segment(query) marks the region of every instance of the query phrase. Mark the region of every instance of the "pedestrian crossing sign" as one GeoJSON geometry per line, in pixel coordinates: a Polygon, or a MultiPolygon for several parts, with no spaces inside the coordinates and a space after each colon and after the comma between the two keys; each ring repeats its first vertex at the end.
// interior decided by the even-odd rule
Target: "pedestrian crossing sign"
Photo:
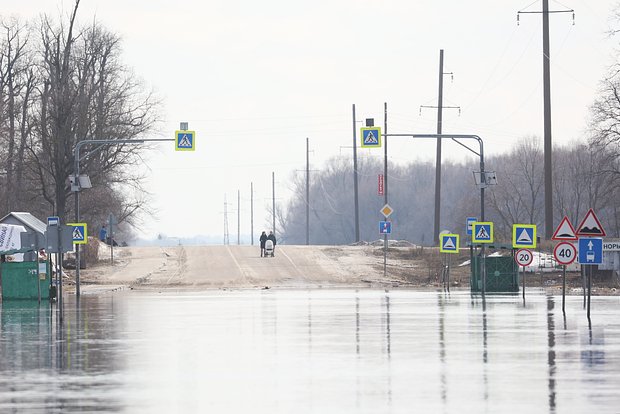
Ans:
{"type": "Polygon", "coordinates": [[[87,223],[68,223],[67,225],[72,227],[72,236],[73,244],[87,244],[88,237],[87,228],[87,223]]]}
{"type": "Polygon", "coordinates": [[[361,146],[369,148],[372,147],[381,147],[381,127],[366,127],[361,129],[361,146]]]}
{"type": "Polygon", "coordinates": [[[472,243],[493,243],[494,239],[493,228],[493,222],[474,222],[472,226],[472,243]]]}
{"type": "Polygon", "coordinates": [[[195,151],[195,131],[179,130],[181,131],[175,131],[175,151],[195,151]]]}
{"type": "Polygon", "coordinates": [[[536,233],[536,225],[528,224],[513,224],[513,229],[512,242],[513,248],[528,248],[535,249],[536,247],[537,236],[536,233]]]}
{"type": "Polygon", "coordinates": [[[440,234],[440,253],[459,253],[459,234],[440,234]]]}

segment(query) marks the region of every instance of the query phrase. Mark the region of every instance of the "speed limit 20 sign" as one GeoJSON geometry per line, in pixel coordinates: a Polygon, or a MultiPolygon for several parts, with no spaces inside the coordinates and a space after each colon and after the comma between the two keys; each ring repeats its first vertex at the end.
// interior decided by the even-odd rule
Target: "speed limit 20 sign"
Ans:
{"type": "Polygon", "coordinates": [[[554,255],[555,259],[559,264],[564,265],[568,265],[574,262],[577,256],[577,250],[575,246],[571,243],[567,242],[560,242],[554,249],[554,255]]]}
{"type": "Polygon", "coordinates": [[[533,255],[531,251],[527,249],[520,249],[515,252],[515,260],[518,265],[524,267],[528,266],[532,263],[533,259],[533,255]]]}

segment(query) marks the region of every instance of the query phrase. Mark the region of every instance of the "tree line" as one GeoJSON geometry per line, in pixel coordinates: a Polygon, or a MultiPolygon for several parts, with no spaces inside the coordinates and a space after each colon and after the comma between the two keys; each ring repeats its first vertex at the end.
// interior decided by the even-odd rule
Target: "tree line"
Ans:
{"type": "MultiPolygon", "coordinates": [[[[554,217],[557,225],[566,214],[576,227],[589,208],[594,208],[609,236],[620,237],[620,222],[617,207],[620,203],[617,155],[609,145],[591,138],[587,143],[574,143],[564,146],[556,146],[553,151],[554,217]]],[[[485,163],[487,171],[496,171],[498,184],[485,189],[485,219],[494,222],[496,240],[511,242],[512,225],[516,223],[532,223],[544,229],[544,185],[542,140],[536,137],[525,137],[508,152],[488,157],[485,163]]],[[[330,159],[322,169],[313,173],[310,182],[310,244],[346,244],[355,242],[353,167],[350,158],[341,156],[330,159]]],[[[389,218],[393,222],[391,238],[410,241],[422,245],[433,245],[435,165],[429,161],[403,165],[389,164],[389,204],[395,211],[389,218]]],[[[466,217],[480,217],[480,192],[475,183],[473,172],[479,170],[479,160],[464,163],[446,162],[442,163],[441,228],[465,236],[466,217]]],[[[367,241],[379,239],[379,221],[382,217],[379,211],[384,204],[384,198],[377,193],[378,174],[383,174],[383,159],[368,158],[358,161],[360,240],[367,241]]],[[[277,223],[283,238],[289,244],[304,244],[306,235],[306,214],[305,175],[299,174],[293,178],[294,196],[277,223]]]]}
{"type": "MultiPolygon", "coordinates": [[[[74,149],[77,142],[84,140],[137,138],[152,130],[158,119],[159,101],[121,61],[121,38],[96,22],[84,27],[77,24],[77,16],[80,0],[76,0],[69,15],[57,19],[44,15],[35,21],[24,22],[17,18],[0,17],[0,156],[0,177],[4,190],[0,194],[0,211],[28,211],[39,217],[46,217],[52,212],[65,222],[72,221],[74,211],[69,177],[74,173],[74,149]]],[[[137,219],[137,212],[147,208],[139,174],[133,166],[140,160],[141,145],[119,145],[110,146],[86,146],[82,153],[81,172],[89,175],[94,188],[81,194],[82,220],[93,223],[103,223],[110,212],[121,221],[130,222],[137,219]]]]}

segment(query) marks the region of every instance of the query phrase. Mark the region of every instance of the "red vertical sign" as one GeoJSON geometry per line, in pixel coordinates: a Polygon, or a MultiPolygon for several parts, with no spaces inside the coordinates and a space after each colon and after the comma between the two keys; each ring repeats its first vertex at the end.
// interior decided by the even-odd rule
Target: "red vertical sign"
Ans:
{"type": "Polygon", "coordinates": [[[379,174],[378,177],[378,194],[379,196],[383,196],[384,194],[384,178],[383,174],[379,174]]]}

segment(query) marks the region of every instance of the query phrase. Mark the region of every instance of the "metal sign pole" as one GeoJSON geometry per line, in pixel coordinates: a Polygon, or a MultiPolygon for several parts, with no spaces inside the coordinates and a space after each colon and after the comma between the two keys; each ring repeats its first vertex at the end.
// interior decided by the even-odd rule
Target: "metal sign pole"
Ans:
{"type": "Polygon", "coordinates": [[[521,266],[522,268],[522,289],[523,303],[525,307],[525,298],[526,294],[525,291],[526,283],[525,266],[521,266]]]}
{"type": "Polygon", "coordinates": [[[588,291],[587,298],[587,317],[589,321],[590,319],[590,313],[591,293],[591,287],[592,269],[593,267],[594,266],[590,265],[588,266],[590,271],[588,273],[587,287],[588,291]]]}
{"type": "Polygon", "coordinates": [[[562,297],[562,310],[564,314],[565,312],[565,299],[566,281],[566,265],[563,265],[563,278],[562,297]]]}

